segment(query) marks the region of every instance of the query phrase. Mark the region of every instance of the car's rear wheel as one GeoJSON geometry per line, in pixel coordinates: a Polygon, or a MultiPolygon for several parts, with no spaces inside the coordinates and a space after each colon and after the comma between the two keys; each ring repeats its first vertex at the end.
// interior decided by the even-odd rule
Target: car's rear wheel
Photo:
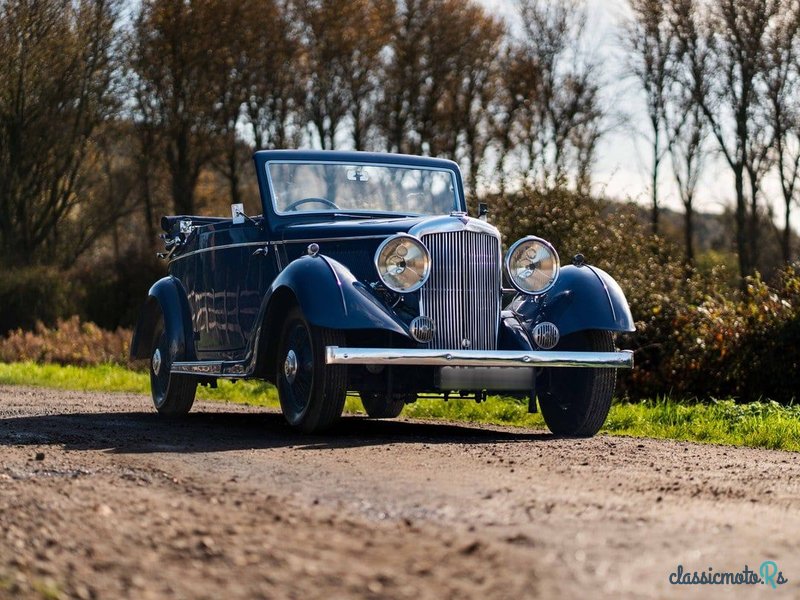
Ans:
{"type": "Polygon", "coordinates": [[[171,373],[172,365],[176,358],[173,353],[174,349],[164,328],[162,320],[156,328],[151,352],[150,367],[151,392],[154,405],[159,414],[172,417],[177,417],[185,415],[189,412],[195,399],[197,380],[194,376],[171,373]]]}
{"type": "Polygon", "coordinates": [[[368,392],[361,392],[360,396],[364,409],[369,417],[378,419],[387,418],[394,418],[400,415],[405,405],[416,401],[416,395],[412,393],[393,394],[391,398],[382,393],[368,392]]]}
{"type": "Polygon", "coordinates": [[[342,415],[346,394],[346,367],[325,364],[325,346],[345,346],[344,336],[341,332],[309,325],[298,307],[293,307],[288,314],[281,333],[277,355],[276,378],[278,393],[283,414],[290,425],[307,433],[321,432],[331,427],[342,415]]]}
{"type": "MultiPolygon", "coordinates": [[[[595,435],[603,425],[610,409],[616,381],[616,370],[604,368],[552,368],[544,370],[541,380],[539,402],[544,419],[549,429],[557,435],[581,437],[589,437],[595,435]]],[[[566,351],[580,351],[609,352],[614,351],[612,332],[591,330],[574,333],[563,338],[555,349],[566,351]]]]}

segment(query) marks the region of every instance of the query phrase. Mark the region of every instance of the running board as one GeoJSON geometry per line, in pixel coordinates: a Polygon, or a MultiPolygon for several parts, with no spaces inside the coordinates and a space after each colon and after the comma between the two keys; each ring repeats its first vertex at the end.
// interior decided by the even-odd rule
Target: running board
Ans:
{"type": "Polygon", "coordinates": [[[234,378],[239,377],[244,377],[248,375],[245,363],[236,361],[186,361],[173,363],[170,373],[179,374],[189,374],[205,376],[228,377],[234,378]]]}

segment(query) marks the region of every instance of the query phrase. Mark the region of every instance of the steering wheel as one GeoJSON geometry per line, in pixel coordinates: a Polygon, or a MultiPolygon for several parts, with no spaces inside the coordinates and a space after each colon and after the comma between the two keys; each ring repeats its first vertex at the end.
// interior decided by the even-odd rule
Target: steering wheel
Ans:
{"type": "Polygon", "coordinates": [[[286,207],[285,212],[296,211],[299,206],[310,203],[317,203],[322,204],[334,209],[339,209],[339,207],[333,202],[325,198],[317,197],[306,197],[308,198],[301,199],[291,203],[291,204],[286,207]]]}

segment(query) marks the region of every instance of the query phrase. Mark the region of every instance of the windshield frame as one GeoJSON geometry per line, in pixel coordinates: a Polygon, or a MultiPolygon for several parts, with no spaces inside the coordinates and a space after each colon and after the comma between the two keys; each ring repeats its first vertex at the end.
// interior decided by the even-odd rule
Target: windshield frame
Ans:
{"type": "Polygon", "coordinates": [[[461,191],[459,174],[447,166],[441,166],[413,164],[417,161],[400,162],[388,161],[384,162],[366,159],[359,156],[352,156],[347,159],[299,158],[271,158],[263,162],[263,174],[267,184],[269,201],[271,212],[279,218],[320,217],[335,218],[342,215],[353,216],[360,216],[364,218],[379,217],[391,218],[439,216],[462,211],[465,204],[461,191]],[[270,168],[271,164],[327,165],[362,167],[381,167],[393,169],[403,169],[421,171],[431,171],[446,174],[450,178],[453,194],[453,204],[449,213],[438,213],[434,214],[418,213],[411,211],[389,211],[347,208],[319,210],[286,211],[280,211],[276,204],[276,196],[270,168]]]}

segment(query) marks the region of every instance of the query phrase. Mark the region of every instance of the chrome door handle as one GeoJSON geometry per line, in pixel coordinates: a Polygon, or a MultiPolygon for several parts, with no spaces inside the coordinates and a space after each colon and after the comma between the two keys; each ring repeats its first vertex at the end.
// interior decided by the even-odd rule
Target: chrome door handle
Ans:
{"type": "Polygon", "coordinates": [[[270,246],[266,245],[263,247],[261,247],[255,250],[252,254],[252,256],[267,256],[269,252],[269,247],[270,246]]]}

